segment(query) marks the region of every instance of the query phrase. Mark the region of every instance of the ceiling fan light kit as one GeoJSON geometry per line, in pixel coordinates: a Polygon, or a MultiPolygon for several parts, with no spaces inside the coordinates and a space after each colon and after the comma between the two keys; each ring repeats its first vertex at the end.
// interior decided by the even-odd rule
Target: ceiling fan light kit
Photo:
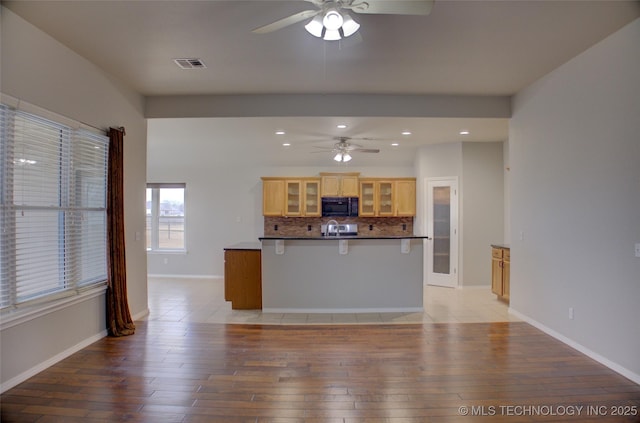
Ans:
{"type": "Polygon", "coordinates": [[[306,30],[315,37],[330,41],[339,40],[343,37],[348,37],[354,34],[359,28],[361,26],[346,13],[342,14],[335,8],[330,8],[323,16],[319,14],[315,16],[312,20],[305,25],[306,30]]]}
{"type": "Polygon", "coordinates": [[[253,30],[254,33],[263,34],[278,30],[306,19],[312,18],[305,26],[306,30],[315,37],[327,40],[339,40],[343,37],[349,37],[358,31],[360,25],[349,15],[348,11],[360,14],[384,14],[407,15],[428,15],[431,10],[434,0],[370,0],[366,1],[360,0],[304,0],[314,5],[319,9],[313,10],[305,10],[253,30]]]}
{"type": "Polygon", "coordinates": [[[340,162],[347,162],[351,160],[352,158],[348,152],[338,152],[334,158],[335,161],[340,162]]]}

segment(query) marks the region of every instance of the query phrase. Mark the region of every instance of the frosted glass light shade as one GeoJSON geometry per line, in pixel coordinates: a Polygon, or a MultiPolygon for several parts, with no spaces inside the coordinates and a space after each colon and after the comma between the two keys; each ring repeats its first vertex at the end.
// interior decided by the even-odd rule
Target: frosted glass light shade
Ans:
{"type": "Polygon", "coordinates": [[[343,23],[342,28],[344,36],[344,37],[348,37],[355,33],[359,28],[361,26],[347,14],[346,13],[343,17],[343,23]]]}
{"type": "Polygon", "coordinates": [[[326,29],[325,32],[325,34],[323,38],[324,40],[328,40],[332,41],[335,40],[339,40],[342,38],[338,30],[332,30],[326,29]]]}
{"type": "Polygon", "coordinates": [[[305,29],[311,34],[314,36],[319,38],[322,37],[323,27],[323,19],[320,15],[316,15],[310,22],[305,25],[305,29]]]}

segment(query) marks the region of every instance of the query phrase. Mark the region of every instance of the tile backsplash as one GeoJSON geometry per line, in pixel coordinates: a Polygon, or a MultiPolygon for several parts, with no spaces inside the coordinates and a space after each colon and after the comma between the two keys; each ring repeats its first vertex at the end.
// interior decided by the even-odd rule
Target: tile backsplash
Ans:
{"type": "MultiPolygon", "coordinates": [[[[358,236],[392,236],[413,235],[413,217],[344,217],[335,219],[340,223],[354,223],[358,224],[358,236]]],[[[325,217],[264,217],[264,236],[276,236],[317,237],[321,236],[321,224],[325,224],[331,218],[325,217]]]]}

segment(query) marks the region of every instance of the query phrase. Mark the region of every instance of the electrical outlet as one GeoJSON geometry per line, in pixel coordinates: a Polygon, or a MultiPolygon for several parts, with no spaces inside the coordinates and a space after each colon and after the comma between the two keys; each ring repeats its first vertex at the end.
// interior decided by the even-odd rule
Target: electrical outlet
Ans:
{"type": "Polygon", "coordinates": [[[569,307],[569,311],[568,316],[570,320],[573,320],[574,318],[574,309],[573,307],[569,307]]]}
{"type": "Polygon", "coordinates": [[[168,264],[169,260],[168,258],[164,258],[163,260],[163,264],[166,264],[164,265],[168,264]]]}
{"type": "Polygon", "coordinates": [[[640,243],[636,243],[635,246],[635,257],[640,257],[640,243]]]}

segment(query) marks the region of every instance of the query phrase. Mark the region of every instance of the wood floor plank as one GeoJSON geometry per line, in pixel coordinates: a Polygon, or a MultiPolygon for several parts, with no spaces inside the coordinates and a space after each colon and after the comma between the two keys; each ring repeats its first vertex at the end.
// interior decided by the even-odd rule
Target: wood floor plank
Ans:
{"type": "Polygon", "coordinates": [[[502,323],[304,326],[234,325],[146,321],[137,323],[137,333],[131,337],[102,339],[3,394],[0,398],[0,421],[5,422],[169,422],[192,423],[209,422],[232,423],[365,423],[464,422],[503,421],[508,422],[557,421],[640,422],[640,386],[634,383],[523,322],[502,323]],[[549,414],[571,407],[582,407],[582,414],[566,415],[549,414]],[[606,415],[585,414],[585,409],[607,411],[606,415]],[[612,411],[626,408],[628,415],[612,416],[612,411]],[[516,407],[529,407],[527,412],[515,413],[516,407]]]}

